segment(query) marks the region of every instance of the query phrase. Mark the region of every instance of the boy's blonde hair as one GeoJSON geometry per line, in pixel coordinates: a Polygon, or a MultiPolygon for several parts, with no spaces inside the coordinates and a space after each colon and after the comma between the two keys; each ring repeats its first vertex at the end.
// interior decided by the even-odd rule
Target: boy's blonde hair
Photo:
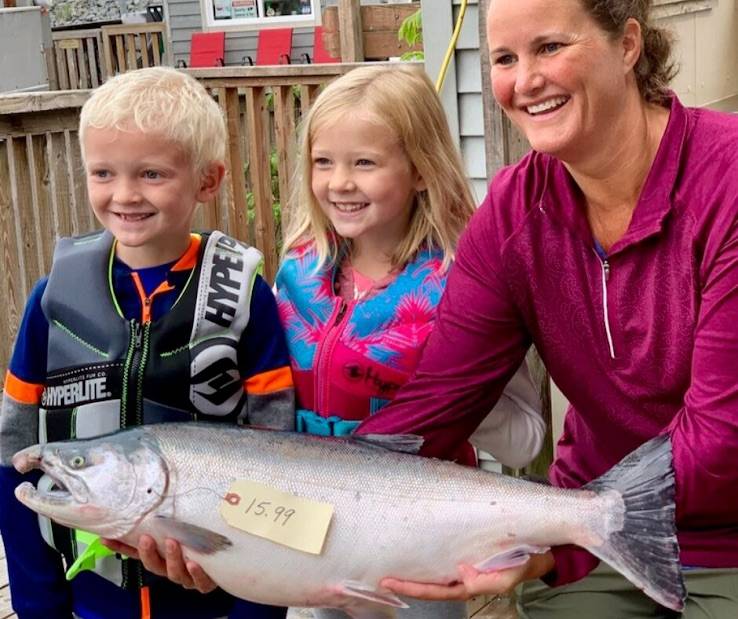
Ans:
{"type": "Polygon", "coordinates": [[[301,128],[299,161],[295,186],[295,210],[285,238],[284,253],[308,241],[314,240],[321,264],[336,261],[340,245],[348,241],[338,237],[312,192],[312,145],[317,132],[348,114],[359,112],[368,114],[395,133],[409,160],[425,182],[426,190],[417,192],[408,232],[391,257],[393,266],[401,266],[408,262],[423,245],[441,249],[444,254],[444,264],[448,265],[452,259],[460,235],[474,210],[474,204],[459,155],[453,143],[443,109],[432,83],[420,67],[399,64],[394,66],[368,66],[355,69],[328,85],[321,93],[310,110],[301,128]]]}
{"type": "Polygon", "coordinates": [[[84,142],[86,130],[90,127],[101,129],[136,130],[161,136],[179,146],[192,163],[194,172],[200,173],[210,162],[220,162],[224,160],[227,139],[224,118],[218,105],[199,82],[185,73],[169,67],[153,67],[132,71],[114,76],[94,91],[81,110],[79,129],[79,138],[83,159],[85,155],[84,142]]]}

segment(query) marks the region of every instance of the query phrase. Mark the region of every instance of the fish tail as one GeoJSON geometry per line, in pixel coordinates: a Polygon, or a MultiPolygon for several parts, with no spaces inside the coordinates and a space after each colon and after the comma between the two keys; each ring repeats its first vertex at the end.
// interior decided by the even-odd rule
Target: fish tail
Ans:
{"type": "Polygon", "coordinates": [[[675,610],[683,609],[686,592],[681,571],[675,521],[675,481],[672,463],[672,449],[670,437],[663,435],[649,441],[631,453],[604,475],[587,484],[585,488],[595,491],[604,498],[613,491],[618,492],[618,516],[610,520],[606,527],[604,543],[587,549],[619,571],[639,588],[659,603],[675,610]]]}

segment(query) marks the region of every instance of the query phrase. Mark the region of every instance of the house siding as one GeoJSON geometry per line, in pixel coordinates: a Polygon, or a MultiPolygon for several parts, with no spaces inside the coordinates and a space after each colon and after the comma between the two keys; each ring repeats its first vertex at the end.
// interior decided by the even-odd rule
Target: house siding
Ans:
{"type": "MultiPolygon", "coordinates": [[[[484,124],[478,30],[479,16],[478,0],[470,0],[467,6],[465,17],[456,47],[449,66],[441,97],[453,136],[460,150],[468,177],[477,201],[481,201],[486,192],[487,183],[484,134],[484,124]]],[[[449,5],[439,5],[438,0],[422,0],[426,71],[434,81],[440,72],[444,57],[460,8],[461,0],[455,0],[449,5]]]]}
{"type": "MultiPolygon", "coordinates": [[[[190,40],[193,32],[203,31],[203,21],[201,11],[201,5],[199,0],[167,0],[168,21],[175,65],[180,60],[187,62],[189,58],[190,40]]],[[[226,31],[225,60],[226,65],[240,65],[244,56],[250,56],[255,61],[257,44],[258,30],[250,31],[226,31]]],[[[291,59],[293,63],[303,62],[303,53],[312,56],[313,48],[314,28],[310,27],[293,28],[292,50],[291,59]]],[[[323,8],[336,5],[338,0],[322,0],[320,4],[323,8]]],[[[379,0],[362,0],[361,5],[379,4],[379,0]]]]}

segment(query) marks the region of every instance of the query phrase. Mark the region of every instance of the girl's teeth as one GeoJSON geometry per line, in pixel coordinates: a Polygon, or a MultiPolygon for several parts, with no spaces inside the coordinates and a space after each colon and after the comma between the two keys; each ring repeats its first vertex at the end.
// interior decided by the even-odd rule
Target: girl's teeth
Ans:
{"type": "Polygon", "coordinates": [[[367,203],[362,203],[358,204],[354,203],[334,203],[334,205],[339,211],[346,212],[355,212],[367,206],[367,203]]]}
{"type": "Polygon", "coordinates": [[[548,111],[552,109],[556,108],[566,103],[568,99],[565,97],[558,97],[536,105],[530,106],[526,108],[529,113],[533,115],[548,111]]]}

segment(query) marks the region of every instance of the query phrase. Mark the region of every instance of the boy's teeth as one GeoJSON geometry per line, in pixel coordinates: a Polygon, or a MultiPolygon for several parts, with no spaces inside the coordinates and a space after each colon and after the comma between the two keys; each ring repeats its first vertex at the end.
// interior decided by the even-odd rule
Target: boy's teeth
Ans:
{"type": "Polygon", "coordinates": [[[569,99],[566,97],[558,97],[549,100],[539,104],[531,106],[527,106],[527,112],[533,115],[547,111],[563,105],[569,99]]]}
{"type": "Polygon", "coordinates": [[[123,220],[128,221],[140,221],[149,217],[151,214],[121,214],[117,215],[123,219],[123,220]]]}

